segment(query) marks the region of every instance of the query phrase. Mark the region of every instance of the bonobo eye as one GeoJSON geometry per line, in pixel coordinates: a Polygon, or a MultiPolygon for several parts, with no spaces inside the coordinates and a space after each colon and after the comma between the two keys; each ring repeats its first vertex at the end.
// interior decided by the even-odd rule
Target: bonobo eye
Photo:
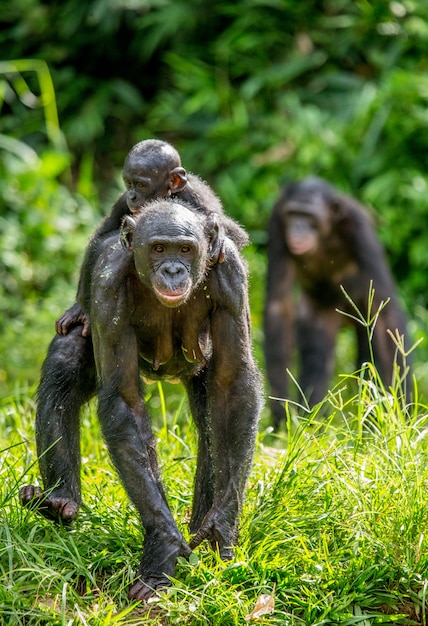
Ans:
{"type": "Polygon", "coordinates": [[[137,182],[135,186],[135,188],[140,189],[138,190],[143,190],[147,188],[148,188],[148,184],[144,182],[137,182]]]}
{"type": "Polygon", "coordinates": [[[156,244],[152,246],[152,251],[158,254],[162,254],[164,252],[165,248],[165,246],[161,244],[156,244]]]}
{"type": "Polygon", "coordinates": [[[192,252],[192,250],[191,246],[187,245],[183,245],[182,247],[181,245],[180,252],[185,255],[186,255],[192,252]]]}

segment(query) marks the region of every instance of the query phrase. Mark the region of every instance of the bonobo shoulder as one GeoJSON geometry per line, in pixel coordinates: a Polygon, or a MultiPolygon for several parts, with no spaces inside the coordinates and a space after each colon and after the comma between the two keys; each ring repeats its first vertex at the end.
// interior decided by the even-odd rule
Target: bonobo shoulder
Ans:
{"type": "Polygon", "coordinates": [[[224,260],[225,270],[232,273],[236,278],[241,277],[246,280],[248,273],[248,268],[247,263],[240,252],[235,242],[229,237],[225,237],[224,256],[224,260]]]}
{"type": "Polygon", "coordinates": [[[118,289],[122,286],[124,277],[133,271],[133,258],[131,253],[123,249],[119,239],[118,234],[110,237],[103,242],[102,249],[92,271],[92,282],[94,294],[101,289],[105,295],[105,290],[113,288],[118,289]]]}
{"type": "Polygon", "coordinates": [[[122,332],[124,327],[129,326],[129,316],[133,310],[133,301],[130,296],[129,282],[135,274],[132,254],[124,250],[117,236],[113,236],[104,241],[102,251],[92,271],[90,311],[91,324],[93,329],[103,329],[104,334],[112,336],[122,332]]]}
{"type": "Polygon", "coordinates": [[[247,297],[248,283],[248,270],[246,262],[239,252],[234,242],[226,236],[224,248],[224,262],[216,265],[211,268],[208,275],[208,283],[215,305],[221,308],[232,308],[235,314],[239,314],[247,297]]]}

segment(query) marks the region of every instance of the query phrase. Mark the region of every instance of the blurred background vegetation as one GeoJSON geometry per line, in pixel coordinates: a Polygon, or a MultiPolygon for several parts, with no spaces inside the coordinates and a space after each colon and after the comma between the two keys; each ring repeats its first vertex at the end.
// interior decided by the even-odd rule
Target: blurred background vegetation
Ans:
{"type": "MultiPolygon", "coordinates": [[[[79,267],[89,235],[123,189],[119,172],[129,147],[141,139],[153,137],[170,141],[181,151],[184,166],[205,178],[222,198],[227,211],[248,228],[253,244],[246,252],[252,273],[251,300],[257,355],[262,365],[261,326],[264,291],[266,223],[282,183],[312,174],[321,175],[371,208],[411,322],[412,338],[426,337],[428,297],[428,169],[428,2],[420,0],[152,0],[3,0],[0,19],[0,391],[4,396],[27,384],[33,387],[54,329],[54,321],[74,300],[79,267]]],[[[416,376],[428,388],[426,340],[416,351],[416,376]]],[[[339,352],[339,367],[353,370],[347,348],[339,352]]]]}

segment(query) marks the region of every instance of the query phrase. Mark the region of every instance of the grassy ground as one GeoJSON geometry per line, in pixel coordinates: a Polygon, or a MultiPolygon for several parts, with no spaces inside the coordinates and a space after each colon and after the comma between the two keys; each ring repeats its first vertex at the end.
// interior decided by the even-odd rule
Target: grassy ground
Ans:
{"type": "MultiPolygon", "coordinates": [[[[147,608],[128,603],[125,593],[139,563],[142,536],[137,518],[110,464],[97,424],[94,405],[85,412],[82,422],[84,509],[71,530],[59,527],[18,506],[19,487],[38,477],[34,440],[34,403],[30,394],[5,399],[0,409],[0,624],[104,626],[118,624],[240,625],[250,623],[291,625],[420,624],[428,623],[428,493],[428,409],[418,401],[406,409],[401,408],[398,392],[387,393],[376,385],[376,373],[370,368],[352,398],[343,390],[351,382],[345,378],[327,400],[323,411],[308,414],[291,406],[285,429],[276,436],[262,427],[242,518],[239,544],[234,562],[222,563],[204,543],[188,561],[179,562],[172,588],[147,608]],[[273,611],[254,620],[249,617],[262,593],[273,611]]],[[[185,534],[191,501],[196,442],[180,388],[173,388],[165,408],[162,388],[154,388],[149,400],[165,482],[174,516],[185,534]]]]}

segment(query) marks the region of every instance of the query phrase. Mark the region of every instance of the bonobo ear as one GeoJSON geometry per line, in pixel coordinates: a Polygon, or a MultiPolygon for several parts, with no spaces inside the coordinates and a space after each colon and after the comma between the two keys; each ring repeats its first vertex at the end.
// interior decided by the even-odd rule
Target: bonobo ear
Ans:
{"type": "Polygon", "coordinates": [[[208,253],[210,265],[220,264],[224,262],[224,256],[225,238],[223,225],[220,224],[214,216],[210,216],[206,227],[206,231],[209,243],[209,248],[208,253]]]}
{"type": "Polygon", "coordinates": [[[132,250],[133,235],[136,224],[136,220],[131,216],[127,215],[123,218],[120,234],[120,240],[122,247],[126,250],[132,250]]]}
{"type": "Polygon", "coordinates": [[[330,209],[331,218],[333,222],[337,223],[341,221],[346,215],[348,211],[348,205],[346,197],[342,196],[337,196],[332,199],[329,205],[330,209]]]}
{"type": "Polygon", "coordinates": [[[169,187],[170,193],[176,193],[182,190],[186,185],[188,181],[187,178],[187,174],[186,170],[182,167],[176,167],[170,171],[170,176],[169,187]]]}

